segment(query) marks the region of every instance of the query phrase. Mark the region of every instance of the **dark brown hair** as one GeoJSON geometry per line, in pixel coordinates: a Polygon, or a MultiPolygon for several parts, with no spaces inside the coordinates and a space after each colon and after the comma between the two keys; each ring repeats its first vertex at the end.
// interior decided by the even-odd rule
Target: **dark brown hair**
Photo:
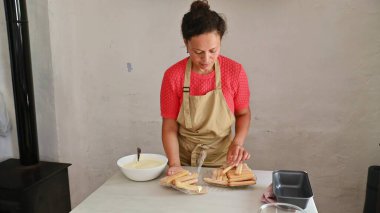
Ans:
{"type": "Polygon", "coordinates": [[[191,39],[194,36],[215,31],[220,35],[220,38],[222,38],[226,30],[226,23],[224,19],[220,15],[214,11],[210,10],[210,7],[207,0],[196,0],[191,5],[190,11],[183,16],[181,27],[182,34],[183,38],[187,41],[191,39]]]}

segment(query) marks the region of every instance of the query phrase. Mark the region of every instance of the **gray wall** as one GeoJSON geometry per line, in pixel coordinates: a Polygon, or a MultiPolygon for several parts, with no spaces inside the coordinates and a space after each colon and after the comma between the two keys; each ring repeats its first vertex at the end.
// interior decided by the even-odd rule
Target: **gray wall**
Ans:
{"type": "MultiPolygon", "coordinates": [[[[226,15],[229,28],[222,44],[222,54],[232,58],[243,64],[248,74],[252,93],[251,108],[253,112],[252,125],[246,144],[253,156],[249,163],[255,169],[273,170],[278,169],[290,169],[305,170],[309,172],[317,206],[320,212],[362,212],[368,165],[380,164],[380,21],[380,2],[374,0],[356,1],[287,1],[209,0],[212,8],[226,15]]],[[[41,159],[73,163],[69,170],[73,208],[99,186],[117,170],[115,163],[120,156],[134,153],[136,146],[140,146],[145,152],[163,153],[160,137],[161,131],[161,121],[159,109],[159,93],[162,76],[166,68],[187,55],[180,34],[180,21],[192,1],[163,0],[159,1],[117,0],[110,1],[94,0],[40,1],[28,1],[31,34],[41,159]],[[128,70],[128,63],[132,64],[132,70],[128,70]]],[[[12,120],[14,126],[14,115],[5,23],[1,17],[0,49],[0,90],[5,94],[12,120]]],[[[0,158],[17,157],[17,137],[14,128],[10,137],[0,139],[0,158]]]]}

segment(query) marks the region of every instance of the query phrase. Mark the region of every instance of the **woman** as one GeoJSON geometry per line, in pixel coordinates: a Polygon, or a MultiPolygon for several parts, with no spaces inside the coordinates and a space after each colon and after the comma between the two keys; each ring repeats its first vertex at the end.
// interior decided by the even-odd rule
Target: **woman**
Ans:
{"type": "Polygon", "coordinates": [[[243,145],[249,129],[251,113],[249,107],[249,89],[246,73],[240,64],[220,54],[221,40],[226,29],[226,22],[214,11],[210,10],[208,2],[199,0],[192,3],[190,11],[183,16],[181,28],[183,37],[189,56],[170,67],[165,73],[161,89],[161,114],[163,118],[162,131],[162,138],[164,149],[169,160],[169,168],[166,174],[171,175],[182,169],[180,165],[196,166],[196,162],[203,151],[207,153],[203,166],[216,167],[227,162],[231,165],[235,165],[250,158],[250,154],[246,150],[243,145]],[[235,136],[232,137],[231,126],[235,123],[235,136]]]}

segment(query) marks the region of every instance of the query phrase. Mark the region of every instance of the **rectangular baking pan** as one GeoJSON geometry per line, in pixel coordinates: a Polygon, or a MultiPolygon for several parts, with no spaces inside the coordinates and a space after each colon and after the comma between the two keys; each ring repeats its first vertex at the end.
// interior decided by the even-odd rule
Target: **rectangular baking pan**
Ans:
{"type": "Polygon", "coordinates": [[[307,173],[303,171],[279,170],[273,171],[272,175],[273,187],[273,191],[276,197],[278,202],[288,203],[299,206],[301,208],[305,209],[311,197],[313,197],[313,193],[307,173]]]}

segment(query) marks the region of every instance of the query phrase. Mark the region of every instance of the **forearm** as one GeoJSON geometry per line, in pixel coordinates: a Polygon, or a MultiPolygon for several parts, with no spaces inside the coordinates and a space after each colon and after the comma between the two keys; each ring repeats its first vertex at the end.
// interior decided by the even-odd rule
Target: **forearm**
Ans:
{"type": "Polygon", "coordinates": [[[235,114],[236,121],[235,126],[235,136],[233,140],[233,143],[237,144],[235,145],[243,146],[245,140],[249,130],[251,117],[251,113],[249,108],[244,110],[243,110],[235,114]]]}
{"type": "Polygon", "coordinates": [[[177,136],[173,136],[172,132],[168,134],[163,134],[163,143],[164,149],[169,161],[169,166],[180,166],[179,149],[177,136]]]}
{"type": "Polygon", "coordinates": [[[251,115],[249,108],[241,110],[235,112],[236,123],[235,124],[235,136],[229,148],[227,155],[227,162],[231,165],[237,165],[243,161],[250,159],[250,155],[244,147],[244,142],[249,130],[251,115]]]}
{"type": "Polygon", "coordinates": [[[169,166],[180,166],[179,150],[178,139],[178,125],[175,120],[169,119],[163,119],[162,132],[162,141],[164,149],[169,161],[169,166]]]}

